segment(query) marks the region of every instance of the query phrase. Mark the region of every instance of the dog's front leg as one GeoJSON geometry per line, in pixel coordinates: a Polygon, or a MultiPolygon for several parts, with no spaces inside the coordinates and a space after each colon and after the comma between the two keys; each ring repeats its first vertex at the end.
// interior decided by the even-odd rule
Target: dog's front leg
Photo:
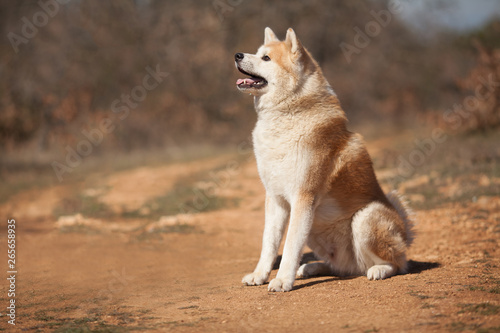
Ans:
{"type": "Polygon", "coordinates": [[[313,221],[313,203],[314,199],[312,195],[303,194],[298,196],[292,203],[291,210],[290,223],[285,243],[281,264],[276,278],[269,282],[268,291],[289,291],[292,289],[301,258],[302,250],[307,240],[313,221]]]}
{"type": "Polygon", "coordinates": [[[267,281],[277,256],[279,246],[284,232],[285,226],[289,216],[289,207],[285,200],[281,197],[266,195],[265,216],[265,226],[264,230],[261,255],[258,263],[253,273],[247,275],[243,278],[242,282],[247,285],[261,285],[267,281]]]}

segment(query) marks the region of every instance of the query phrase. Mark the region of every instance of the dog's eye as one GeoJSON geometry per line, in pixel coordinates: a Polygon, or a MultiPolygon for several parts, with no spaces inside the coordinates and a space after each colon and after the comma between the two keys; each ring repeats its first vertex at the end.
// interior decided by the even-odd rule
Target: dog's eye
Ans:
{"type": "Polygon", "coordinates": [[[270,61],[271,59],[268,55],[264,55],[261,59],[265,61],[270,61]]]}

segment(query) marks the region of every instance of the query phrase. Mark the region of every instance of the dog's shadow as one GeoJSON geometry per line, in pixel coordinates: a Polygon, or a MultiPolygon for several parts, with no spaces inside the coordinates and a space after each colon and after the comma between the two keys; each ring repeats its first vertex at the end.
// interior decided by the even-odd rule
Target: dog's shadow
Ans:
{"type": "Polygon", "coordinates": [[[408,273],[406,274],[418,274],[424,271],[433,269],[438,268],[442,265],[438,262],[421,262],[412,260],[408,260],[408,273]]]}
{"type": "MultiPolygon", "coordinates": [[[[425,271],[441,267],[441,264],[437,262],[423,262],[412,260],[408,260],[408,270],[407,274],[418,274],[425,271]]],[[[330,278],[321,280],[317,280],[296,286],[294,286],[294,290],[300,289],[318,284],[323,283],[341,280],[347,280],[356,278],[359,276],[344,276],[326,275],[332,277],[330,278]]],[[[319,260],[315,256],[313,252],[309,252],[303,254],[300,264],[302,264],[311,262],[319,260]]],[[[279,268],[282,258],[282,255],[278,256],[272,270],[280,269],[279,268]]]]}
{"type": "MultiPolygon", "coordinates": [[[[301,260],[300,265],[302,265],[302,264],[318,260],[315,256],[313,252],[307,252],[309,253],[304,253],[301,260]]],[[[282,255],[279,255],[276,260],[273,267],[273,270],[278,270],[282,259],[282,255]]]]}

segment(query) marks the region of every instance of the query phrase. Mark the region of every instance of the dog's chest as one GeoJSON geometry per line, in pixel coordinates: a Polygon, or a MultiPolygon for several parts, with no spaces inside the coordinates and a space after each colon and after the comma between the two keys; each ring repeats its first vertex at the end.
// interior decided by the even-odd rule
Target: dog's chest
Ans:
{"type": "Polygon", "coordinates": [[[274,195],[281,195],[288,199],[298,192],[306,180],[310,162],[309,155],[309,150],[306,144],[304,131],[299,131],[292,123],[280,122],[281,123],[258,121],[253,133],[253,137],[254,147],[259,173],[263,183],[267,191],[274,195]]]}

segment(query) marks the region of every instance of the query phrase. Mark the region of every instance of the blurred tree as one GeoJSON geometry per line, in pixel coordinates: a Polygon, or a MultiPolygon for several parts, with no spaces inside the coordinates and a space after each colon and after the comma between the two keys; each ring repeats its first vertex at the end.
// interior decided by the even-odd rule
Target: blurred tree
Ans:
{"type": "Polygon", "coordinates": [[[500,125],[500,49],[488,49],[477,40],[475,44],[479,54],[477,66],[471,71],[466,79],[458,81],[464,93],[470,93],[465,99],[462,106],[464,110],[462,114],[464,124],[463,129],[467,131],[485,131],[489,129],[498,128],[500,125]]]}

